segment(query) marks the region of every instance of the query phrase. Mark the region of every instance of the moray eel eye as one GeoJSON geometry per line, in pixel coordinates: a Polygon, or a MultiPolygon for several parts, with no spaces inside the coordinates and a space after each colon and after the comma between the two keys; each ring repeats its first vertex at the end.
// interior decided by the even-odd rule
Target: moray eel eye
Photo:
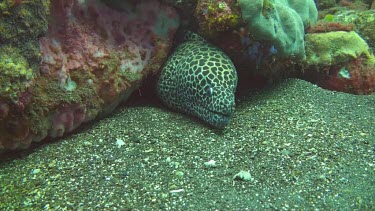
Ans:
{"type": "Polygon", "coordinates": [[[213,95],[213,91],[214,91],[212,87],[209,85],[210,86],[206,86],[205,89],[205,94],[210,97],[211,96],[213,95]]]}

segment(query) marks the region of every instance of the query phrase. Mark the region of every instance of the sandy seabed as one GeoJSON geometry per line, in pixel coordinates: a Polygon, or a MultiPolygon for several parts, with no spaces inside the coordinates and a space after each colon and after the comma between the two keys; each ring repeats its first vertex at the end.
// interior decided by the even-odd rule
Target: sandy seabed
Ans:
{"type": "Polygon", "coordinates": [[[15,155],[0,162],[0,210],[24,209],[79,210],[99,209],[112,210],[258,210],[262,209],[283,210],[295,209],[350,210],[375,210],[375,94],[368,96],[358,96],[324,90],[305,81],[291,79],[264,90],[250,93],[238,98],[236,113],[228,127],[222,131],[211,129],[197,120],[152,104],[128,105],[119,109],[111,116],[87,126],[81,131],[54,142],[47,143],[15,155]],[[248,180],[233,179],[242,170],[250,173],[248,180]],[[215,160],[215,166],[206,166],[205,162],[215,160]]]}

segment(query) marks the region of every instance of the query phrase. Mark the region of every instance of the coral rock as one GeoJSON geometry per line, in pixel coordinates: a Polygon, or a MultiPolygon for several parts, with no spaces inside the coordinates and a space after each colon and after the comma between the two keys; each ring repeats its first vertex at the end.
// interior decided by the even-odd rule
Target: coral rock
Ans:
{"type": "Polygon", "coordinates": [[[303,78],[313,82],[324,88],[344,92],[356,94],[370,94],[375,91],[375,58],[371,52],[370,48],[364,40],[355,32],[350,32],[336,31],[338,32],[319,33],[306,35],[307,48],[307,58],[304,62],[305,69],[303,78]]]}
{"type": "Polygon", "coordinates": [[[26,89],[19,92],[14,99],[0,95],[0,150],[8,149],[27,148],[32,141],[37,142],[49,137],[56,138],[73,131],[83,123],[92,120],[98,116],[102,116],[110,112],[122,101],[127,99],[131,93],[139,87],[146,76],[157,72],[168,54],[174,34],[179,24],[178,15],[172,7],[161,4],[157,1],[142,1],[138,3],[131,1],[121,2],[119,7],[115,9],[96,0],[56,0],[51,3],[51,15],[48,30],[45,36],[40,38],[40,43],[42,58],[39,71],[33,79],[28,82],[26,89]]]}

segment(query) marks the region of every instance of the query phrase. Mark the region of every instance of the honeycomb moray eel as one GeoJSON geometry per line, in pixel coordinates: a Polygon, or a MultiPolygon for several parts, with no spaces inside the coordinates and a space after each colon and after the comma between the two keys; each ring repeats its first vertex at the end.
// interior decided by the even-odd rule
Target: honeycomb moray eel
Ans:
{"type": "Polygon", "coordinates": [[[166,106],[179,111],[192,115],[217,128],[224,128],[228,123],[235,110],[235,92],[238,78],[235,67],[229,57],[216,47],[206,42],[203,38],[196,34],[189,32],[185,36],[185,42],[178,46],[177,48],[169,58],[162,70],[157,86],[158,95],[166,106]]]}

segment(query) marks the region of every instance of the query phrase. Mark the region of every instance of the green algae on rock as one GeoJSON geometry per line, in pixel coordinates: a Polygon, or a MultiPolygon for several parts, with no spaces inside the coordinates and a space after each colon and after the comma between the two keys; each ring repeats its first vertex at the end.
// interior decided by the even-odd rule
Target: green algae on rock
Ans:
{"type": "Polygon", "coordinates": [[[18,94],[26,91],[32,80],[35,76],[34,72],[29,66],[27,60],[20,54],[19,49],[8,46],[2,48],[0,52],[0,96],[6,99],[10,99],[10,100],[14,101],[18,98],[18,94]]]}
{"type": "Polygon", "coordinates": [[[359,57],[362,55],[366,58],[369,64],[374,64],[375,60],[374,56],[370,53],[370,49],[366,42],[355,32],[351,32],[335,31],[337,32],[319,33],[312,33],[306,35],[306,51],[307,57],[305,62],[310,65],[328,65],[338,63],[348,62],[348,61],[359,57]]]}
{"type": "Polygon", "coordinates": [[[1,16],[0,24],[0,50],[7,45],[17,48],[20,53],[26,60],[28,64],[34,71],[38,70],[41,57],[39,45],[39,37],[43,36],[46,32],[48,27],[48,16],[50,12],[50,0],[26,1],[5,0],[0,2],[0,18],[1,16]]]}

